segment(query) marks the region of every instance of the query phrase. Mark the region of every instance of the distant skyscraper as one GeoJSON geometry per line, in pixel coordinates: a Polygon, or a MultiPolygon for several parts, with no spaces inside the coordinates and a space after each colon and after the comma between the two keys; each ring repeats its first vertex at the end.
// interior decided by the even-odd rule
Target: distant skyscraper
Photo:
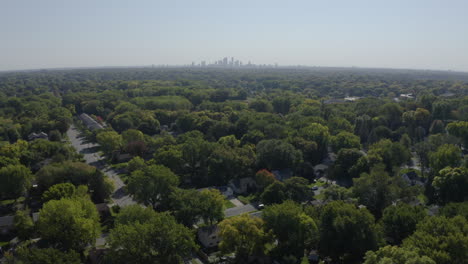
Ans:
{"type": "Polygon", "coordinates": [[[202,61],[201,64],[202,67],[205,67],[206,65],[206,61],[202,61]]]}
{"type": "Polygon", "coordinates": [[[226,57],[224,58],[223,59],[223,65],[226,66],[227,66],[228,62],[228,58],[226,57]]]}

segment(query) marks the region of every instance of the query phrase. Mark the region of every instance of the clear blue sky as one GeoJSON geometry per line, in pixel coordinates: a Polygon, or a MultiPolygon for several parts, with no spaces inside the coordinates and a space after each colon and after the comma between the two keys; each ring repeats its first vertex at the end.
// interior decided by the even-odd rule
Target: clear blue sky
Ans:
{"type": "Polygon", "coordinates": [[[468,0],[319,0],[289,1],[238,0],[234,1],[218,0],[168,0],[164,1],[148,0],[1,0],[0,5],[0,70],[65,67],[159,65],[164,64],[188,64],[194,61],[213,61],[225,56],[264,64],[327,66],[349,66],[457,70],[468,71],[468,0]]]}

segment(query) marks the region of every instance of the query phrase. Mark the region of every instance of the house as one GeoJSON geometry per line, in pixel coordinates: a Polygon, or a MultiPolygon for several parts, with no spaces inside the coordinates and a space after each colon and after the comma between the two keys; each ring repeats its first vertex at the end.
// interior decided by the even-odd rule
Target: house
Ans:
{"type": "Polygon", "coordinates": [[[456,94],[452,92],[446,92],[444,93],[439,95],[442,97],[454,97],[456,94]]]}
{"type": "Polygon", "coordinates": [[[38,139],[48,139],[48,135],[45,133],[44,132],[36,133],[32,132],[34,133],[29,134],[28,136],[28,140],[31,141],[38,139]]]}
{"type": "Polygon", "coordinates": [[[255,181],[252,177],[247,177],[243,178],[231,180],[228,186],[237,194],[243,194],[251,192],[256,190],[257,189],[257,185],[255,181]]]}
{"type": "Polygon", "coordinates": [[[32,213],[32,219],[35,224],[39,219],[40,213],[38,212],[34,212],[36,213],[32,213]]]}
{"type": "Polygon", "coordinates": [[[127,153],[123,153],[119,150],[112,152],[112,157],[113,161],[115,161],[119,163],[126,162],[130,161],[133,157],[131,154],[127,153]]]}
{"type": "Polygon", "coordinates": [[[329,166],[324,164],[319,164],[315,166],[314,167],[314,174],[316,178],[320,178],[326,176],[329,166]]]}
{"type": "Polygon", "coordinates": [[[421,177],[414,171],[410,171],[408,172],[401,175],[401,176],[409,185],[413,186],[417,185],[420,186],[424,186],[426,182],[426,179],[421,177]]]}
{"type": "Polygon", "coordinates": [[[273,170],[272,173],[275,177],[277,180],[282,181],[286,180],[292,177],[293,175],[293,173],[291,169],[283,169],[281,170],[273,170]]]}
{"type": "Polygon", "coordinates": [[[308,255],[308,259],[309,263],[319,263],[319,255],[317,251],[318,250],[312,250],[308,255]]]}
{"type": "Polygon", "coordinates": [[[352,102],[356,101],[360,99],[360,97],[352,96],[347,96],[349,97],[345,97],[344,100],[347,102],[352,102]]]}
{"type": "Polygon", "coordinates": [[[4,235],[9,233],[14,227],[14,216],[2,216],[4,217],[0,217],[0,234],[4,235]]]}
{"type": "Polygon", "coordinates": [[[407,93],[409,94],[400,94],[400,98],[405,99],[413,99],[414,97],[412,93],[407,93]]]}
{"type": "Polygon", "coordinates": [[[197,238],[203,248],[208,249],[217,247],[221,239],[219,235],[219,229],[218,225],[211,225],[213,226],[208,226],[202,227],[197,230],[197,238]]]}
{"type": "Polygon", "coordinates": [[[81,121],[85,124],[88,129],[92,130],[103,129],[104,127],[91,117],[87,114],[86,113],[82,113],[79,117],[81,121]]]}
{"type": "Polygon", "coordinates": [[[98,203],[100,204],[95,204],[95,206],[99,214],[103,219],[108,217],[111,216],[110,208],[109,208],[108,204],[104,203],[98,203]]]}

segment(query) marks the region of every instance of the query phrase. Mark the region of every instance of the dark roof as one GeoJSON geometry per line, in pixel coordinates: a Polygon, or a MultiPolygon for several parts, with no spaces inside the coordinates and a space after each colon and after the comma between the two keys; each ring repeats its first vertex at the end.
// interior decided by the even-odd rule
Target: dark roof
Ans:
{"type": "Polygon", "coordinates": [[[4,217],[0,217],[0,227],[9,227],[13,226],[14,222],[14,216],[2,216],[4,217]]]}
{"type": "Polygon", "coordinates": [[[278,181],[283,181],[292,177],[292,170],[290,169],[284,169],[280,170],[273,170],[272,173],[278,181]]]}
{"type": "Polygon", "coordinates": [[[99,129],[103,129],[103,126],[100,124],[95,120],[87,114],[86,113],[82,113],[79,117],[88,128],[88,129],[93,130],[99,129]]]}

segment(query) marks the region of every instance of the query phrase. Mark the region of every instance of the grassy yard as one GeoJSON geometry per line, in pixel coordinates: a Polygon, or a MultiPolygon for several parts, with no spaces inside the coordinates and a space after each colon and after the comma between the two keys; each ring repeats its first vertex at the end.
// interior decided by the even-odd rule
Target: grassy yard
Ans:
{"type": "Polygon", "coordinates": [[[325,181],[318,180],[320,181],[314,182],[316,183],[311,183],[309,186],[310,188],[315,187],[323,187],[327,184],[326,183],[325,181]]]}
{"type": "Polygon", "coordinates": [[[252,202],[258,201],[259,199],[259,197],[255,194],[249,194],[251,195],[245,196],[240,195],[236,198],[244,204],[248,204],[252,202]]]}
{"type": "Polygon", "coordinates": [[[235,205],[230,201],[226,199],[224,201],[224,208],[227,209],[235,207],[235,205]]]}
{"type": "MultiPolygon", "coordinates": [[[[15,200],[14,199],[10,199],[8,200],[4,200],[0,201],[0,205],[4,206],[13,204],[14,202],[15,204],[15,200]]],[[[25,197],[21,197],[17,199],[16,202],[19,203],[23,202],[25,199],[25,197]]]]}

